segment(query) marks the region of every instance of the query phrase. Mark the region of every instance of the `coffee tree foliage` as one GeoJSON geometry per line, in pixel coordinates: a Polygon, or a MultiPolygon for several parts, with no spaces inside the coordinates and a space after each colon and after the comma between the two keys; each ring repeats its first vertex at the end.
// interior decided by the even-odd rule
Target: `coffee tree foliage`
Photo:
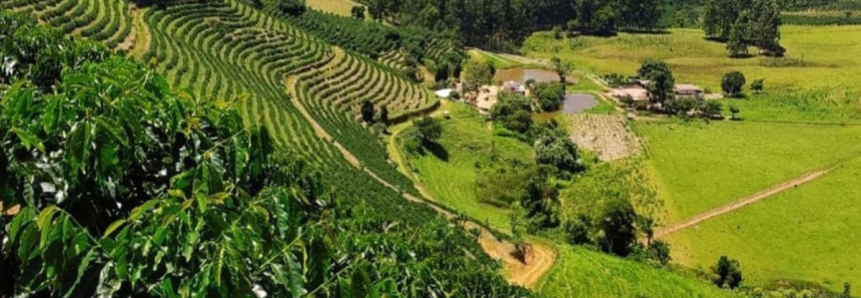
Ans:
{"type": "Polygon", "coordinates": [[[68,297],[120,296],[156,297],[440,297],[452,292],[464,297],[527,297],[532,295],[523,288],[508,286],[496,272],[498,265],[482,252],[465,231],[450,228],[445,220],[434,219],[421,226],[402,224],[362,203],[346,204],[321,182],[320,175],[312,166],[278,153],[265,129],[247,125],[232,102],[211,101],[172,91],[165,78],[128,59],[114,55],[101,46],[68,39],[21,16],[0,12],[0,56],[4,64],[0,93],[0,263],[0,297],[43,296],[68,297]]]}

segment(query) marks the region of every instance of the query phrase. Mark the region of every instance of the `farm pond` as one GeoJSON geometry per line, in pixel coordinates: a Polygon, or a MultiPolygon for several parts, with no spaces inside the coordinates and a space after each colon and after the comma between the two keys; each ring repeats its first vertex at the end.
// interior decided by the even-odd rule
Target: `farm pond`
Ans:
{"type": "Polygon", "coordinates": [[[594,95],[583,93],[572,93],[570,94],[566,94],[565,98],[559,110],[551,112],[533,114],[533,120],[538,121],[544,121],[552,119],[560,115],[567,115],[579,113],[595,107],[599,104],[598,98],[597,100],[594,95]]]}
{"type": "MultiPolygon", "coordinates": [[[[559,80],[559,77],[556,72],[544,69],[534,68],[510,68],[506,69],[498,69],[494,75],[493,81],[498,82],[514,82],[518,84],[522,84],[531,79],[537,82],[554,82],[559,80]]],[[[566,81],[570,83],[576,83],[577,79],[571,76],[567,76],[566,81]]]]}

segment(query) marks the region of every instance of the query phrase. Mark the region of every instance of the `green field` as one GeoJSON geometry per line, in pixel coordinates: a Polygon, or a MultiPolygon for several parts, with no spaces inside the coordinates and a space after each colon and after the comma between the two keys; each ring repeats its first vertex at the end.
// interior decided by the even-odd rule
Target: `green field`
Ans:
{"type": "Polygon", "coordinates": [[[419,180],[437,202],[464,213],[477,220],[488,223],[495,228],[506,231],[509,227],[508,209],[479,202],[476,185],[476,164],[487,165],[491,163],[491,149],[502,158],[514,158],[531,160],[534,153],[530,145],[513,138],[495,135],[484,115],[479,114],[474,108],[461,103],[452,103],[449,108],[451,119],[443,121],[443,133],[438,142],[439,147],[423,155],[412,156],[408,162],[416,173],[419,180]]]}
{"type": "Polygon", "coordinates": [[[676,260],[689,266],[706,268],[724,254],[740,260],[746,278],[755,283],[766,283],[775,279],[798,279],[821,283],[834,290],[841,290],[844,282],[850,282],[853,286],[861,284],[861,257],[857,250],[861,235],[857,232],[861,227],[861,189],[857,186],[861,178],[861,161],[856,159],[817,180],[732,213],[703,223],[697,227],[675,234],[669,239],[673,246],[673,255],[676,260]]]}
{"type": "Polygon", "coordinates": [[[758,192],[778,183],[792,179],[812,171],[829,167],[839,159],[861,153],[861,126],[844,126],[721,121],[708,124],[700,122],[691,123],[675,122],[660,123],[636,122],[636,129],[646,141],[652,178],[667,206],[667,223],[677,221],[723,205],[727,203],[758,192]]]}
{"type": "Polygon", "coordinates": [[[668,34],[637,35],[622,33],[617,37],[608,38],[596,37],[580,37],[573,39],[555,40],[550,33],[535,34],[527,40],[522,50],[528,56],[543,58],[558,56],[564,60],[575,63],[578,69],[603,74],[608,73],[635,74],[642,61],[648,58],[664,59],[673,69],[677,81],[698,84],[719,92],[720,81],[723,74],[735,70],[742,71],[750,81],[757,78],[765,78],[767,92],[776,91],[825,90],[837,88],[858,91],[861,87],[855,79],[861,74],[861,42],[861,26],[822,27],[818,26],[783,26],[781,30],[783,46],[787,48],[787,57],[782,59],[758,57],[747,59],[729,59],[724,44],[705,40],[703,32],[697,29],[671,29],[668,34]]]}
{"type": "Polygon", "coordinates": [[[644,121],[635,122],[634,128],[647,145],[646,169],[665,206],[663,225],[670,224],[718,207],[810,172],[841,164],[840,168],[808,184],[738,210],[712,219],[670,236],[675,262],[705,270],[724,254],[740,259],[749,284],[764,285],[775,279],[795,279],[821,283],[837,291],[847,281],[858,285],[859,258],[851,250],[856,246],[861,194],[856,186],[861,168],[859,161],[845,163],[846,158],[861,155],[861,85],[856,84],[861,71],[861,26],[783,26],[781,43],[789,50],[783,59],[759,57],[744,59],[729,59],[723,44],[705,40],[702,31],[694,29],[672,29],[666,34],[637,35],[625,34],[610,38],[586,37],[558,40],[546,33],[534,34],[524,45],[523,52],[532,57],[546,58],[557,56],[576,65],[579,70],[598,74],[613,73],[633,76],[643,59],[657,58],[668,62],[678,83],[695,83],[718,93],[722,74],[735,70],[743,71],[749,81],[764,77],[767,90],[762,94],[748,94],[748,99],[722,99],[725,111],[730,104],[740,107],[742,121],[683,122],[678,120],[644,121]]]}
{"type": "Polygon", "coordinates": [[[564,245],[559,248],[559,259],[554,267],[538,285],[537,290],[548,297],[568,297],[621,298],[648,297],[652,298],[667,297],[734,297],[731,292],[720,290],[709,283],[698,278],[657,268],[637,262],[626,260],[578,247],[564,245]]]}

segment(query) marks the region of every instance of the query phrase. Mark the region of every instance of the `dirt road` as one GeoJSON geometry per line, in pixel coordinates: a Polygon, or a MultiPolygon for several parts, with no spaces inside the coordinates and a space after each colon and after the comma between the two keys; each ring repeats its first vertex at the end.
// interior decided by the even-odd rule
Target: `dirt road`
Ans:
{"type": "MultiPolygon", "coordinates": [[[[552,247],[533,241],[527,244],[532,248],[527,255],[525,264],[512,255],[516,250],[514,245],[507,241],[500,241],[487,229],[471,221],[467,221],[462,224],[466,230],[480,229],[478,242],[486,253],[493,258],[502,261],[504,274],[509,283],[529,287],[534,286],[556,261],[556,254],[552,247]]],[[[314,118],[308,112],[295,93],[297,81],[297,77],[290,77],[285,80],[286,89],[290,95],[292,104],[299,110],[302,115],[312,126],[317,136],[333,144],[350,164],[359,169],[362,168],[360,161],[348,150],[336,142],[314,118]]],[[[417,203],[426,204],[445,217],[450,219],[456,216],[450,212],[438,207],[422,198],[417,197],[404,193],[403,198],[417,203]]],[[[399,192],[401,191],[377,175],[369,169],[365,168],[365,172],[386,187],[399,192]]],[[[416,183],[416,187],[429,201],[431,198],[427,191],[416,183]]],[[[339,61],[343,54],[341,49],[333,48],[337,57],[331,61],[339,61]]],[[[395,159],[400,163],[404,161],[395,159]]]]}
{"type": "Polygon", "coordinates": [[[730,203],[721,207],[708,211],[685,220],[657,230],[655,233],[655,238],[659,238],[663,237],[698,224],[706,220],[725,214],[780,193],[816,179],[830,172],[833,168],[811,172],[792,180],[781,183],[763,191],[730,203]]]}

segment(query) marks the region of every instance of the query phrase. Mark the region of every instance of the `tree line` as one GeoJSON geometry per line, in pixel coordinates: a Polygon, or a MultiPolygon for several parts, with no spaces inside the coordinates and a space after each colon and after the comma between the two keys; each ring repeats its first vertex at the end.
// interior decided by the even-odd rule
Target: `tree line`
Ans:
{"type": "Polygon", "coordinates": [[[761,54],[780,57],[784,55],[785,49],[779,44],[780,36],[779,28],[781,24],[780,13],[780,7],[777,0],[707,0],[704,4],[702,25],[703,29],[708,37],[726,42],[726,47],[731,57],[742,57],[750,55],[747,47],[754,46],[760,49],[761,54]]]}
{"type": "Polygon", "coordinates": [[[661,15],[662,2],[658,0],[613,0],[609,1],[587,0],[404,0],[362,0],[368,7],[368,11],[373,19],[401,25],[416,25],[457,36],[467,45],[505,51],[511,51],[517,48],[528,35],[535,31],[559,27],[588,34],[611,34],[618,30],[657,30],[661,15]]]}

